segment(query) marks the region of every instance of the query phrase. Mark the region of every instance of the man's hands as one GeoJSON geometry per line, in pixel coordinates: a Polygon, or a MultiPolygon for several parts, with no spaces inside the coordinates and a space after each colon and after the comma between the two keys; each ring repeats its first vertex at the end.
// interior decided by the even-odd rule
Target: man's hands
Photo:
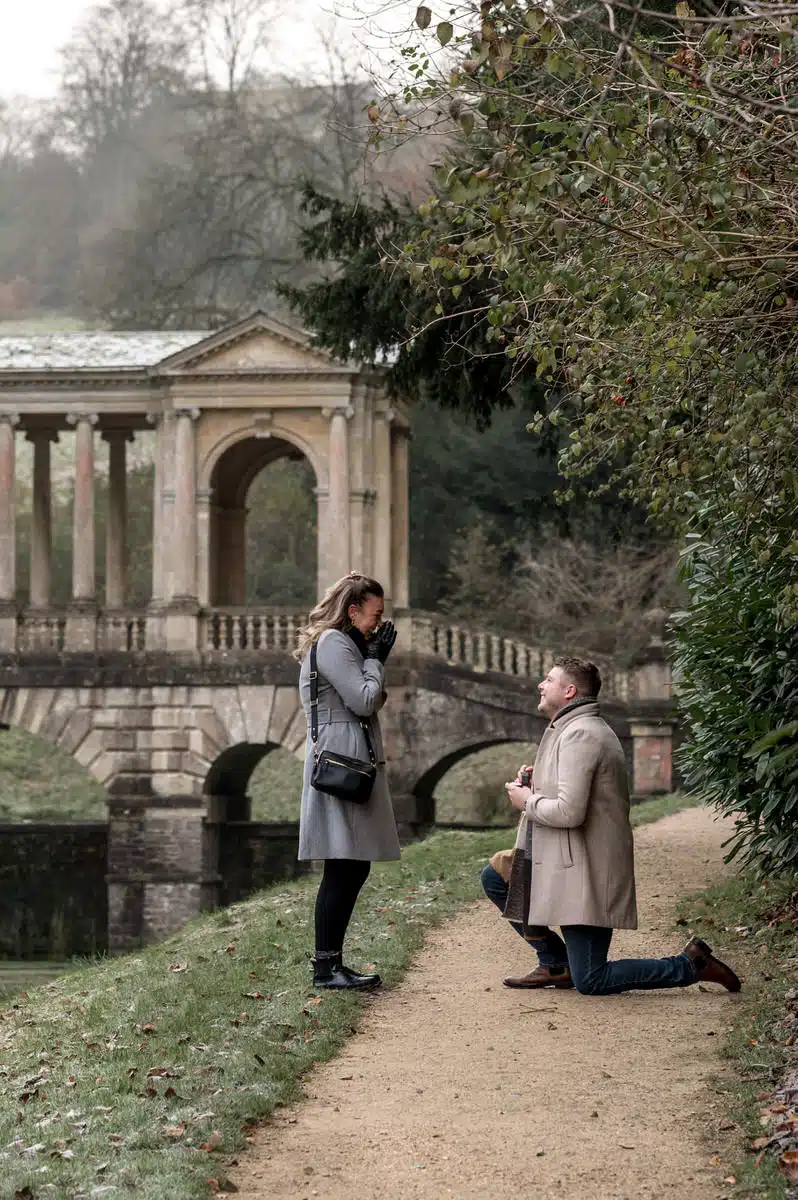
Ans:
{"type": "Polygon", "coordinates": [[[524,777],[528,777],[531,782],[533,769],[530,764],[523,764],[519,770],[518,775],[515,781],[506,783],[505,786],[511,805],[519,811],[525,811],[526,801],[532,796],[532,787],[521,784],[524,777]]]}
{"type": "Polygon", "coordinates": [[[387,621],[378,629],[373,638],[369,641],[366,654],[367,658],[377,659],[384,664],[394,646],[397,636],[397,632],[394,625],[391,621],[387,621]]]}
{"type": "Polygon", "coordinates": [[[511,805],[520,811],[525,811],[526,801],[532,796],[532,789],[527,787],[522,787],[515,783],[507,782],[505,786],[511,805]]]}

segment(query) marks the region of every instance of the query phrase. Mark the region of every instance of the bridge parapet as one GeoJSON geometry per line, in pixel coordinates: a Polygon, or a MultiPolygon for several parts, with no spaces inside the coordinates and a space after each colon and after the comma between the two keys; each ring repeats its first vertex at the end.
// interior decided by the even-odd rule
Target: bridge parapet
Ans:
{"type": "MultiPolygon", "coordinates": [[[[494,631],[479,629],[437,613],[410,610],[396,617],[402,637],[400,645],[418,655],[441,659],[451,666],[468,667],[476,673],[490,672],[538,681],[550,670],[558,651],[494,631]]],[[[669,700],[672,693],[670,669],[662,653],[657,652],[651,659],[632,667],[620,666],[604,655],[591,655],[602,673],[603,694],[622,704],[651,700],[658,701],[669,700]]]]}
{"type": "Polygon", "coordinates": [[[200,647],[203,652],[248,651],[275,650],[290,653],[296,648],[299,631],[308,625],[308,612],[289,608],[273,607],[260,609],[239,607],[219,609],[201,615],[200,622],[200,647]]]}
{"type": "Polygon", "coordinates": [[[76,645],[70,637],[69,612],[62,610],[23,610],[16,615],[12,646],[3,646],[0,650],[26,656],[61,654],[76,651],[139,653],[147,648],[147,614],[143,612],[99,612],[83,614],[83,635],[80,645],[76,645]]]}
{"type": "MultiPolygon", "coordinates": [[[[394,616],[400,633],[399,651],[469,669],[476,674],[493,673],[537,682],[550,670],[556,651],[495,630],[481,629],[439,613],[405,609],[394,616]]],[[[26,657],[88,651],[139,654],[162,645],[160,634],[161,613],[141,611],[101,611],[83,614],[79,644],[70,636],[70,610],[40,611],[29,609],[17,613],[12,646],[0,647],[26,657]]],[[[299,631],[307,625],[308,610],[279,606],[206,608],[195,617],[187,615],[185,619],[196,624],[196,637],[189,640],[201,657],[278,651],[290,655],[296,647],[299,631]]],[[[592,655],[602,673],[604,696],[626,705],[671,699],[672,689],[670,669],[659,641],[645,660],[633,666],[620,665],[603,655],[592,655]]]]}

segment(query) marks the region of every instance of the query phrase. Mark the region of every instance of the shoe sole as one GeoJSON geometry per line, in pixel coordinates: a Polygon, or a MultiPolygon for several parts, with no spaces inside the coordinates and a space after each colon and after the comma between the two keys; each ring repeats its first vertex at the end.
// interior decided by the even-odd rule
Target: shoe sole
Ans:
{"type": "Polygon", "coordinates": [[[508,988],[518,990],[540,990],[552,988],[560,990],[567,990],[575,988],[573,982],[564,983],[548,982],[544,983],[524,984],[515,982],[511,983],[504,979],[503,986],[508,988]]]}
{"type": "Polygon", "coordinates": [[[352,990],[369,991],[374,990],[382,986],[381,982],[361,984],[349,983],[351,984],[339,984],[324,982],[313,983],[313,990],[352,990]]]}

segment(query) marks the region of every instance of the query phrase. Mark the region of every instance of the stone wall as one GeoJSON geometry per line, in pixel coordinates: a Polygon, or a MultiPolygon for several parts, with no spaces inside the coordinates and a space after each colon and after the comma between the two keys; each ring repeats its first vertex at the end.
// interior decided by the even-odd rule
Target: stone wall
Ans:
{"type": "MultiPolygon", "coordinates": [[[[126,888],[106,881],[110,866],[108,824],[89,822],[0,824],[0,959],[61,961],[74,955],[91,955],[107,951],[109,918],[117,930],[124,930],[130,946],[137,946],[144,922],[154,938],[164,936],[205,907],[198,883],[183,886],[172,878],[153,888],[147,856],[139,859],[139,879],[131,879],[126,888]]],[[[206,843],[215,849],[218,858],[207,866],[214,876],[213,904],[227,905],[244,899],[256,891],[307,872],[309,864],[297,863],[298,824],[234,822],[213,827],[215,835],[206,843]]],[[[129,830],[137,855],[145,842],[140,829],[129,830]]],[[[148,834],[157,839],[164,831],[151,824],[148,834]]],[[[186,832],[194,836],[200,824],[193,820],[186,832]]],[[[120,851],[121,842],[111,842],[111,855],[120,851]]],[[[173,844],[172,854],[179,853],[179,845],[173,844]]]]}
{"type": "Polygon", "coordinates": [[[108,828],[104,823],[64,823],[0,824],[0,958],[62,960],[73,955],[90,955],[107,950],[108,917],[106,885],[108,828]]]}
{"type": "Polygon", "coordinates": [[[219,894],[221,904],[226,905],[242,900],[255,891],[282,880],[291,880],[309,872],[311,864],[297,861],[298,839],[298,823],[232,822],[219,826],[219,871],[221,878],[219,894]]]}

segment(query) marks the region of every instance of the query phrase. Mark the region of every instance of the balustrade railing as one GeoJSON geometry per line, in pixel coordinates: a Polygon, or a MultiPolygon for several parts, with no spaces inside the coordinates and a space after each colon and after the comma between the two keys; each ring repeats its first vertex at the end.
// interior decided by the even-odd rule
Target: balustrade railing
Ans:
{"type": "MultiPolygon", "coordinates": [[[[466,627],[439,614],[414,611],[407,614],[405,621],[410,631],[410,650],[421,655],[440,658],[451,665],[468,667],[476,673],[491,672],[522,678],[541,680],[550,669],[556,656],[554,651],[494,632],[466,627]]],[[[594,658],[601,671],[605,693],[623,702],[633,698],[634,688],[633,672],[614,666],[608,659],[594,658]]]]}
{"type": "MultiPolygon", "coordinates": [[[[553,650],[490,630],[474,628],[440,614],[413,610],[395,615],[400,635],[399,650],[442,660],[449,665],[467,668],[477,674],[492,673],[538,681],[550,670],[555,656],[553,650]]],[[[271,607],[255,608],[218,608],[202,613],[198,619],[198,650],[205,655],[267,651],[291,653],[296,646],[299,631],[307,625],[308,613],[300,609],[271,607]]],[[[625,703],[670,691],[665,664],[627,668],[617,666],[610,660],[596,657],[603,679],[603,694],[625,703]]],[[[52,654],[68,651],[68,613],[64,611],[38,612],[24,609],[16,620],[16,652],[24,654],[52,654]]],[[[100,612],[96,618],[96,648],[98,652],[143,653],[147,648],[147,615],[143,612],[100,612]]]]}
{"type": "Polygon", "coordinates": [[[17,619],[16,638],[16,652],[32,654],[61,652],[64,648],[66,628],[66,617],[64,613],[56,612],[27,612],[19,615],[17,619]]]}
{"type": "Polygon", "coordinates": [[[307,625],[308,613],[295,610],[272,608],[265,609],[227,608],[214,610],[201,617],[200,650],[212,652],[269,650],[292,652],[296,646],[299,631],[307,625]]]}
{"type": "Polygon", "coordinates": [[[108,612],[99,615],[97,623],[97,649],[101,651],[130,652],[140,652],[146,650],[146,616],[142,613],[108,612]]]}

